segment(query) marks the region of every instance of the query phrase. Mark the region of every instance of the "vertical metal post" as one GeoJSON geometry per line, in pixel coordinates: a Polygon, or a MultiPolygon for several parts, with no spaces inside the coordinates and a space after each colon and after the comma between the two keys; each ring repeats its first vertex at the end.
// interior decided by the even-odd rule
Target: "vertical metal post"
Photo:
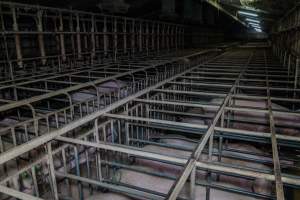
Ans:
{"type": "Polygon", "coordinates": [[[103,46],[104,44],[103,48],[105,57],[107,56],[108,52],[108,43],[107,39],[108,41],[107,34],[107,18],[108,17],[104,16],[103,23],[103,46]]]}
{"type": "MultiPolygon", "coordinates": [[[[295,71],[294,86],[294,99],[296,99],[296,93],[297,95],[296,90],[298,87],[298,82],[299,76],[298,78],[299,68],[300,60],[298,57],[296,60],[295,71]]],[[[293,111],[295,109],[294,107],[293,111]]]]}
{"type": "Polygon", "coordinates": [[[36,175],[36,168],[34,165],[31,169],[32,174],[32,178],[34,187],[34,192],[37,197],[39,197],[40,196],[39,191],[37,180],[36,175]]]}
{"type": "Polygon", "coordinates": [[[290,74],[291,60],[291,54],[289,54],[288,59],[288,82],[290,79],[290,74]]]}
{"type": "MultiPolygon", "coordinates": [[[[75,163],[75,165],[76,175],[80,177],[81,176],[80,173],[80,162],[78,153],[78,149],[77,146],[74,146],[75,163]]],[[[84,199],[83,193],[83,189],[82,184],[79,180],[77,184],[78,184],[79,199],[82,200],[84,199]]]]}
{"type": "Polygon", "coordinates": [[[171,48],[174,49],[175,45],[175,35],[176,25],[174,25],[172,26],[171,39],[171,48]]]}
{"type": "MultiPolygon", "coordinates": [[[[212,161],[213,147],[213,141],[214,133],[212,133],[209,140],[209,147],[208,158],[209,162],[212,161]]],[[[211,176],[211,171],[208,171],[207,178],[208,186],[206,188],[206,200],[209,200],[210,198],[210,192],[211,176]]],[[[222,115],[221,116],[222,118],[222,115]]]]}
{"type": "MultiPolygon", "coordinates": [[[[102,175],[102,171],[101,158],[101,154],[100,149],[96,149],[96,160],[97,172],[98,180],[101,181],[103,180],[102,175]]],[[[99,143],[100,142],[98,130],[99,130],[98,125],[98,119],[99,118],[95,119],[94,126],[94,138],[96,143],[99,143]]]]}
{"type": "MultiPolygon", "coordinates": [[[[14,80],[14,71],[12,63],[10,59],[8,48],[8,44],[5,33],[3,36],[3,40],[5,52],[5,56],[8,63],[9,69],[8,75],[7,78],[13,80],[14,80]]],[[[1,31],[5,32],[4,16],[3,15],[2,8],[0,5],[0,9],[1,25],[1,31]]],[[[14,88],[14,97],[16,100],[16,88],[14,88]]]]}
{"type": "Polygon", "coordinates": [[[166,27],[165,29],[166,25],[164,24],[162,24],[161,33],[161,47],[164,51],[165,47],[165,31],[166,27]]]}
{"type": "MultiPolygon", "coordinates": [[[[100,48],[100,44],[99,33],[97,32],[99,32],[97,20],[95,19],[94,18],[95,23],[94,21],[94,32],[96,32],[95,35],[95,51],[100,48]]],[[[96,59],[100,59],[100,55],[99,57],[98,55],[96,59]]]]}
{"type": "MultiPolygon", "coordinates": [[[[18,191],[20,191],[21,187],[20,186],[20,175],[18,175],[13,177],[12,176],[11,182],[8,184],[12,184],[13,188],[18,191]]],[[[15,200],[19,200],[20,199],[14,198],[15,200]]]]}
{"type": "Polygon", "coordinates": [[[92,15],[91,22],[91,43],[92,47],[91,60],[91,64],[93,64],[93,61],[95,57],[96,46],[95,35],[95,17],[96,16],[92,15]]]}
{"type": "Polygon", "coordinates": [[[76,19],[77,27],[76,25],[77,39],[77,47],[78,59],[82,59],[82,54],[81,43],[80,28],[80,22],[79,15],[77,12],[76,19]]]}
{"type": "Polygon", "coordinates": [[[86,21],[82,21],[83,34],[84,48],[84,52],[88,52],[89,51],[88,42],[88,36],[86,26],[86,21]]]}
{"type": "Polygon", "coordinates": [[[184,38],[185,32],[184,27],[182,27],[182,31],[181,40],[182,40],[181,45],[182,50],[185,46],[185,43],[184,38]]]}
{"type": "Polygon", "coordinates": [[[114,49],[113,47],[114,51],[114,59],[115,63],[117,61],[118,47],[118,42],[117,27],[117,19],[115,16],[114,19],[112,23],[113,23],[113,28],[114,26],[113,30],[114,34],[114,49]]]}
{"type": "Polygon", "coordinates": [[[142,20],[140,20],[139,25],[139,52],[142,52],[142,20]]]}
{"type": "Polygon", "coordinates": [[[124,54],[127,54],[127,20],[125,17],[123,24],[123,50],[124,54]]]}
{"type": "Polygon", "coordinates": [[[64,33],[62,33],[64,29],[63,26],[63,19],[61,11],[59,14],[59,19],[60,23],[59,30],[61,32],[60,35],[60,42],[62,61],[65,62],[66,60],[65,46],[64,37],[64,33]]]}
{"type": "Polygon", "coordinates": [[[196,168],[194,167],[191,172],[190,179],[190,200],[195,200],[196,196],[195,191],[195,186],[196,172],[196,168]]]}
{"type": "MultiPolygon", "coordinates": [[[[62,148],[62,157],[63,161],[64,173],[67,174],[68,172],[67,161],[65,148],[62,148]]],[[[71,195],[71,188],[70,183],[68,178],[66,178],[65,181],[66,187],[68,188],[67,192],[68,190],[68,195],[71,195]]]]}
{"type": "Polygon", "coordinates": [[[149,53],[149,24],[150,23],[146,22],[146,48],[147,56],[149,53]]]}
{"type": "Polygon", "coordinates": [[[286,51],[284,53],[283,64],[284,68],[286,66],[287,52],[286,51]]]}
{"type": "Polygon", "coordinates": [[[177,52],[178,46],[178,27],[176,24],[175,33],[175,49],[177,52]]]}
{"type": "Polygon", "coordinates": [[[132,56],[134,56],[135,52],[135,21],[133,18],[132,20],[131,35],[131,48],[132,56]]]}
{"type": "Polygon", "coordinates": [[[284,192],[282,180],[280,162],[278,152],[278,146],[276,136],[275,124],[273,114],[271,97],[269,81],[269,77],[267,65],[266,56],[265,50],[264,52],[265,64],[266,76],[267,96],[267,104],[269,117],[269,121],[271,136],[272,151],[273,163],[274,174],[275,178],[276,194],[276,199],[279,200],[283,200],[285,199],[284,194],[284,192]]]}
{"type": "Polygon", "coordinates": [[[22,68],[23,67],[23,63],[22,59],[23,59],[21,48],[20,36],[19,33],[17,33],[19,30],[17,19],[15,7],[12,6],[11,8],[13,21],[13,29],[16,33],[15,34],[15,44],[16,50],[17,62],[18,66],[22,68]]]}
{"type": "Polygon", "coordinates": [[[167,29],[166,40],[167,51],[170,51],[170,25],[167,25],[167,29]]]}
{"type": "Polygon", "coordinates": [[[69,22],[69,28],[71,33],[72,31],[72,34],[70,36],[71,42],[71,46],[74,58],[75,58],[75,48],[76,50],[75,45],[73,30],[74,30],[73,25],[73,15],[74,14],[70,13],[69,22]]]}
{"type": "Polygon", "coordinates": [[[156,36],[157,42],[157,53],[159,53],[160,47],[160,36],[161,38],[160,31],[160,26],[158,22],[157,24],[157,38],[156,36]]]}
{"type": "MultiPolygon", "coordinates": [[[[92,178],[91,175],[91,170],[90,161],[89,148],[85,147],[85,156],[86,160],[87,176],[88,178],[92,178]]],[[[93,191],[93,188],[91,184],[88,184],[90,193],[91,195],[93,191]]],[[[88,141],[88,138],[86,137],[83,139],[86,141],[88,141]]]]}
{"type": "Polygon", "coordinates": [[[156,23],[152,22],[152,28],[151,37],[152,35],[151,39],[151,43],[152,51],[156,50],[155,49],[155,24],[156,23]]]}
{"type": "Polygon", "coordinates": [[[38,10],[37,13],[37,29],[39,33],[38,36],[38,41],[40,50],[40,54],[42,58],[41,60],[43,65],[47,64],[46,63],[46,58],[43,58],[46,56],[44,42],[43,35],[42,31],[43,32],[42,14],[43,12],[42,10],[38,10]]]}
{"type": "Polygon", "coordinates": [[[47,145],[48,156],[49,172],[50,172],[49,175],[50,175],[53,192],[54,198],[55,200],[59,200],[57,186],[57,184],[55,176],[55,171],[53,159],[52,150],[51,142],[48,142],[47,145]]]}

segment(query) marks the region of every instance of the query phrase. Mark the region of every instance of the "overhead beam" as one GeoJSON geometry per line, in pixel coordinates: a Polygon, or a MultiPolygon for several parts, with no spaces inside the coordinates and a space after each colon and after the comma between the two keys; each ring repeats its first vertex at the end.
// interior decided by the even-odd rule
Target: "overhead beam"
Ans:
{"type": "Polygon", "coordinates": [[[265,14],[272,15],[278,15],[282,14],[282,12],[278,10],[274,10],[274,8],[271,12],[266,10],[253,8],[239,5],[234,3],[229,3],[225,1],[221,1],[220,3],[224,5],[236,8],[241,10],[250,11],[252,12],[265,14]]]}
{"type": "Polygon", "coordinates": [[[205,0],[205,2],[206,2],[219,10],[229,16],[242,25],[248,28],[248,25],[243,21],[236,16],[232,14],[232,13],[227,10],[221,5],[217,2],[212,0],[205,0]]]}

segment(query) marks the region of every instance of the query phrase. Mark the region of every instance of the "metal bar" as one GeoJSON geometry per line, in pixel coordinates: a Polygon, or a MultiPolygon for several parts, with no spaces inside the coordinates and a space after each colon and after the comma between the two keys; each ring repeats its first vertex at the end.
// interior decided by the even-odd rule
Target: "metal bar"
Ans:
{"type": "MultiPolygon", "coordinates": [[[[268,71],[267,69],[266,71],[266,75],[267,73],[266,79],[267,91],[267,95],[268,99],[267,100],[267,104],[269,112],[270,130],[271,134],[272,152],[273,157],[274,173],[276,185],[276,194],[277,200],[283,200],[285,199],[284,194],[282,179],[281,172],[280,163],[279,159],[276,135],[274,119],[273,114],[272,106],[272,102],[270,98],[269,80],[268,71]]],[[[267,63],[265,60],[265,65],[267,65],[267,63]]],[[[265,56],[265,51],[264,53],[264,58],[265,56]]]]}
{"type": "MultiPolygon", "coordinates": [[[[15,33],[15,38],[16,54],[17,58],[19,67],[23,67],[22,59],[23,55],[22,57],[21,45],[20,36],[18,33],[16,35],[15,33]]],[[[19,31],[17,19],[16,12],[16,10],[14,6],[11,6],[12,15],[13,21],[13,30],[17,32],[18,32],[19,31]]]]}
{"type": "Polygon", "coordinates": [[[133,196],[134,198],[139,197],[139,199],[142,198],[143,200],[152,199],[162,200],[165,199],[161,196],[141,191],[137,189],[132,189],[127,187],[115,185],[116,184],[111,184],[83,177],[76,176],[71,174],[64,174],[60,172],[56,172],[56,175],[60,177],[63,177],[79,181],[91,184],[109,189],[109,190],[118,192],[123,193],[129,196],[133,196]]]}
{"type": "MultiPolygon", "coordinates": [[[[188,160],[187,158],[172,157],[172,156],[161,154],[156,152],[152,152],[141,150],[140,148],[127,146],[104,142],[97,143],[88,141],[70,138],[58,136],[60,137],[54,138],[59,141],[68,143],[93,147],[101,149],[105,149],[111,151],[116,151],[132,155],[139,156],[146,158],[182,165],[186,164],[188,160]]],[[[227,172],[233,174],[237,174],[242,175],[247,177],[268,179],[266,180],[274,181],[275,179],[274,175],[266,173],[237,168],[224,166],[220,164],[214,163],[195,161],[196,167],[203,169],[207,169],[222,172],[227,172]]],[[[288,176],[283,176],[282,179],[284,183],[300,185],[300,180],[293,179],[288,176]]]]}
{"type": "Polygon", "coordinates": [[[228,11],[221,5],[217,2],[212,0],[206,0],[204,1],[208,3],[219,10],[223,12],[227,15],[229,16],[236,21],[242,25],[246,27],[248,27],[246,23],[239,19],[239,18],[228,11]]]}
{"type": "Polygon", "coordinates": [[[208,140],[212,135],[214,132],[215,127],[219,119],[224,111],[225,107],[230,100],[231,96],[234,91],[247,67],[247,66],[251,59],[251,56],[250,56],[245,66],[241,71],[237,79],[233,85],[229,92],[223,101],[211,124],[207,130],[205,134],[201,139],[197,146],[194,150],[188,161],[186,163],[184,169],[181,174],[177,179],[175,183],[172,186],[168,193],[167,198],[167,199],[174,200],[176,199],[180,192],[188,177],[195,166],[196,161],[198,160],[208,140]]]}
{"type": "Polygon", "coordinates": [[[183,74],[184,72],[175,76],[165,80],[155,85],[140,91],[136,93],[121,100],[111,104],[110,106],[103,109],[95,112],[89,115],[72,122],[65,126],[48,134],[42,135],[39,137],[35,138],[24,144],[19,145],[12,149],[7,151],[0,154],[0,164],[3,164],[8,161],[16,157],[21,155],[26,152],[31,150],[37,147],[54,139],[54,138],[74,129],[75,128],[80,126],[116,108],[148,92],[167,82],[172,80],[177,77],[183,74]]]}
{"type": "Polygon", "coordinates": [[[47,144],[47,148],[49,164],[49,169],[51,177],[51,183],[53,191],[52,190],[53,194],[53,198],[56,200],[59,200],[57,186],[57,184],[55,176],[55,170],[53,160],[52,149],[51,142],[48,142],[47,144]]]}
{"type": "MultiPolygon", "coordinates": [[[[155,67],[155,65],[151,66],[149,66],[122,73],[112,76],[89,82],[63,89],[59,90],[49,93],[38,96],[33,97],[8,104],[0,106],[0,112],[7,110],[24,105],[25,105],[44,99],[53,97],[59,95],[63,93],[67,93],[72,91],[84,88],[90,86],[99,84],[109,80],[116,79],[120,77],[132,74],[137,72],[147,70],[145,69],[150,69],[155,67]]],[[[180,58],[176,58],[169,61],[165,61],[161,63],[156,65],[156,66],[160,66],[164,64],[177,61],[185,57],[178,57],[180,58]]],[[[200,55],[203,54],[216,51],[217,50],[203,50],[200,55]]],[[[196,54],[191,54],[193,55],[185,56],[186,57],[192,57],[198,55],[196,54]]]]}
{"type": "Polygon", "coordinates": [[[16,190],[0,185],[0,192],[8,195],[12,197],[14,197],[18,199],[27,200],[43,200],[43,199],[36,197],[33,196],[16,190]]]}

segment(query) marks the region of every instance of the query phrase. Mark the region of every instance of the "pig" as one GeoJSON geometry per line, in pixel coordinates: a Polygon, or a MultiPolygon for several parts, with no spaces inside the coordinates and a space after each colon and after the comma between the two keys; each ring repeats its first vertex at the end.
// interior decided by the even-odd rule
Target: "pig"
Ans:
{"type": "Polygon", "coordinates": [[[120,89],[126,87],[127,85],[124,81],[116,80],[111,80],[113,81],[108,81],[101,84],[97,86],[98,91],[101,93],[107,93],[116,92],[120,89]]]}
{"type": "MultiPolygon", "coordinates": [[[[12,118],[6,117],[0,121],[0,129],[4,129],[6,130],[1,130],[0,133],[2,135],[2,139],[4,135],[5,136],[8,138],[6,140],[2,140],[2,147],[4,151],[8,151],[7,150],[12,148],[15,146],[13,142],[12,133],[11,129],[7,129],[8,127],[17,125],[17,124],[21,122],[17,120],[12,118]]],[[[15,134],[16,142],[17,144],[20,143],[24,142],[24,138],[22,134],[15,134]]]]}
{"type": "MultiPolygon", "coordinates": [[[[83,195],[85,200],[128,200],[132,199],[130,198],[125,195],[110,191],[104,192],[102,190],[94,189],[92,193],[91,194],[88,187],[83,187],[83,195]]],[[[61,199],[80,200],[78,188],[78,186],[76,182],[69,182],[70,186],[71,187],[60,187],[60,191],[61,195],[67,197],[61,199]]]]}
{"type": "MultiPolygon", "coordinates": [[[[186,116],[184,117],[180,117],[176,120],[179,121],[186,123],[192,123],[200,125],[206,125],[207,123],[208,122],[204,119],[199,120],[199,118],[198,117],[190,116],[186,116]]],[[[198,114],[203,115],[204,113],[204,109],[202,108],[192,108],[188,110],[188,112],[194,114],[198,114]]]]}
{"type": "MultiPolygon", "coordinates": [[[[111,80],[113,81],[109,81],[99,84],[97,87],[97,89],[100,94],[105,94],[109,93],[116,92],[120,89],[126,87],[126,83],[122,81],[116,80],[111,80]]],[[[84,89],[71,95],[72,97],[72,99],[75,103],[82,102],[90,100],[97,97],[96,96],[96,95],[92,90],[84,89]]]]}
{"type": "MultiPolygon", "coordinates": [[[[268,113],[250,112],[246,112],[234,111],[234,118],[240,120],[246,120],[248,119],[253,120],[267,124],[266,126],[262,125],[255,125],[247,123],[233,122],[232,128],[249,130],[251,131],[266,132],[270,132],[268,122],[269,124],[269,117],[268,113]]],[[[273,116],[275,124],[277,134],[283,134],[291,136],[296,136],[300,134],[299,129],[295,128],[288,128],[300,122],[300,117],[295,115],[288,115],[278,114],[273,112],[273,116]]],[[[262,101],[256,100],[257,101],[241,100],[235,100],[235,106],[240,107],[244,107],[257,108],[261,109],[268,110],[267,106],[266,101],[262,101]]],[[[275,103],[272,103],[272,111],[280,111],[289,112],[289,109],[275,103]]]]}
{"type": "MultiPolygon", "coordinates": [[[[86,200],[128,200],[132,199],[130,198],[125,195],[110,191],[103,192],[102,190],[96,189],[96,187],[95,186],[92,192],[92,194],[90,189],[87,185],[83,183],[82,191],[83,197],[86,200]]],[[[69,185],[67,186],[64,181],[60,181],[62,182],[56,182],[60,185],[57,186],[58,188],[59,199],[72,200],[79,200],[81,199],[79,194],[78,185],[76,181],[69,181],[68,183],[69,185]]],[[[47,192],[42,195],[43,199],[53,199],[53,194],[51,191],[47,192]]],[[[82,176],[86,176],[86,171],[82,170],[82,176]]],[[[30,194],[34,195],[28,191],[26,191],[26,193],[30,194]]]]}
{"type": "Polygon", "coordinates": [[[18,175],[16,175],[19,169],[15,161],[13,160],[9,160],[11,161],[6,162],[6,173],[5,173],[0,170],[0,175],[2,172],[5,176],[1,177],[2,180],[8,177],[7,176],[11,176],[11,178],[5,183],[8,183],[10,187],[16,190],[32,195],[34,194],[34,190],[33,183],[31,176],[28,172],[23,172],[17,176],[18,175]]]}
{"type": "MultiPolygon", "coordinates": [[[[271,194],[271,184],[269,181],[262,179],[256,179],[252,182],[244,179],[221,175],[219,179],[220,182],[228,184],[235,186],[239,186],[250,191],[262,194],[271,194]]],[[[158,172],[163,173],[167,175],[173,176],[177,176],[181,172],[182,168],[178,166],[140,158],[135,158],[135,164],[139,166],[147,166],[153,169],[158,172]]],[[[158,146],[150,145],[146,145],[143,150],[154,152],[166,155],[177,157],[187,158],[191,155],[191,151],[187,151],[158,146]]],[[[247,167],[256,169],[260,169],[269,170],[270,168],[262,164],[252,162],[223,157],[222,156],[221,162],[223,163],[237,165],[243,167],[247,167]]],[[[162,139],[161,141],[162,143],[171,144],[175,146],[190,148],[191,150],[195,148],[196,143],[188,141],[177,139],[162,139]]],[[[263,153],[260,150],[250,145],[244,144],[239,144],[229,143],[228,146],[233,149],[250,151],[256,153],[263,153]]],[[[198,178],[204,178],[206,174],[205,172],[197,174],[198,178]]],[[[200,160],[206,160],[208,155],[203,153],[201,156],[200,160]]],[[[213,161],[217,161],[218,157],[214,156],[212,158],[213,161]]],[[[255,156],[243,154],[242,156],[249,156],[252,158],[255,156]]]]}
{"type": "MultiPolygon", "coordinates": [[[[268,113],[254,112],[234,111],[234,119],[239,121],[231,122],[230,128],[252,131],[261,132],[270,132],[268,122],[269,124],[269,118],[268,113]],[[253,121],[262,124],[255,124],[247,123],[247,121],[253,121]]],[[[292,126],[297,126],[300,122],[300,117],[295,115],[286,115],[278,114],[273,112],[273,115],[277,134],[283,134],[291,136],[298,136],[300,133],[300,127],[289,127],[292,126]]],[[[233,105],[235,107],[240,107],[261,109],[268,110],[266,101],[260,100],[252,101],[248,100],[236,99],[233,105]]],[[[187,110],[188,113],[201,114],[212,118],[217,109],[209,108],[192,108],[187,110]]],[[[195,117],[186,117],[181,119],[183,122],[187,122],[197,124],[207,125],[209,124],[207,119],[202,119],[195,117]]],[[[290,110],[276,103],[272,103],[272,111],[283,111],[287,112],[290,110]]],[[[208,103],[211,105],[221,105],[224,99],[220,98],[215,98],[208,103]]],[[[226,125],[226,119],[225,122],[226,125]]]]}
{"type": "Polygon", "coordinates": [[[132,199],[124,195],[110,192],[104,193],[95,192],[93,193],[97,193],[88,197],[84,199],[88,200],[128,200],[132,199]]]}
{"type": "MultiPolygon", "coordinates": [[[[123,183],[133,185],[133,186],[154,191],[165,194],[167,194],[170,189],[174,183],[174,180],[167,179],[165,178],[147,174],[128,170],[124,169],[120,169],[122,170],[119,170],[121,175],[120,182],[123,183]]],[[[255,198],[248,197],[241,195],[236,194],[222,191],[220,190],[211,189],[210,192],[210,199],[215,200],[238,200],[242,199],[249,200],[254,200],[255,198]]],[[[200,200],[204,198],[206,193],[206,191],[205,187],[200,186],[196,186],[195,189],[195,198],[196,200],[200,200]]],[[[179,197],[187,198],[187,200],[190,196],[189,195],[190,188],[189,190],[189,185],[187,182],[182,189],[179,195],[179,197]]],[[[226,186],[232,187],[231,185],[227,184],[226,186]]]]}
{"type": "Polygon", "coordinates": [[[5,118],[1,120],[0,123],[0,127],[5,127],[12,126],[18,123],[19,121],[15,119],[9,118],[5,118]]]}
{"type": "MultiPolygon", "coordinates": [[[[99,84],[97,87],[98,92],[100,96],[100,100],[99,104],[102,105],[106,105],[111,100],[109,96],[110,94],[118,92],[121,89],[126,87],[126,83],[122,81],[116,80],[111,80],[113,81],[109,81],[99,84]],[[105,98],[101,95],[105,94],[107,98],[105,98]]],[[[77,103],[81,103],[94,100],[95,102],[97,98],[96,92],[91,89],[84,89],[74,93],[71,96],[73,102],[79,104],[77,103]]],[[[86,113],[90,113],[94,112],[94,108],[90,105],[88,106],[88,110],[86,104],[81,104],[82,106],[82,112],[86,113]]],[[[127,91],[124,92],[124,89],[121,95],[120,93],[120,97],[127,96],[127,91]]]]}
{"type": "Polygon", "coordinates": [[[97,96],[93,94],[92,95],[91,91],[87,90],[82,90],[79,92],[77,92],[71,95],[72,99],[72,100],[74,103],[78,103],[90,100],[95,98],[97,96]]]}

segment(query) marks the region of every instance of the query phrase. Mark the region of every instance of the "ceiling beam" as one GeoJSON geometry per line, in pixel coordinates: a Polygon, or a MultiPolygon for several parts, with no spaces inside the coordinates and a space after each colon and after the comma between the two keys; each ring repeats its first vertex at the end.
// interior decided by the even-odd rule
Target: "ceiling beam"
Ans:
{"type": "Polygon", "coordinates": [[[259,15],[258,17],[248,16],[245,15],[245,18],[255,19],[259,19],[259,20],[267,22],[268,20],[268,22],[272,22],[276,20],[273,18],[263,16],[259,15]]]}
{"type": "Polygon", "coordinates": [[[230,3],[223,1],[219,2],[224,5],[225,5],[237,8],[241,10],[250,11],[254,12],[259,13],[270,15],[275,15],[277,16],[282,14],[282,12],[281,11],[272,9],[271,11],[264,10],[262,9],[258,9],[250,7],[248,7],[240,5],[234,3],[230,3]]]}
{"type": "Polygon", "coordinates": [[[212,6],[216,8],[227,15],[234,19],[234,20],[238,22],[242,25],[248,28],[248,27],[247,23],[246,23],[233,14],[227,10],[220,4],[217,2],[213,0],[205,0],[205,2],[206,2],[212,6]]]}

